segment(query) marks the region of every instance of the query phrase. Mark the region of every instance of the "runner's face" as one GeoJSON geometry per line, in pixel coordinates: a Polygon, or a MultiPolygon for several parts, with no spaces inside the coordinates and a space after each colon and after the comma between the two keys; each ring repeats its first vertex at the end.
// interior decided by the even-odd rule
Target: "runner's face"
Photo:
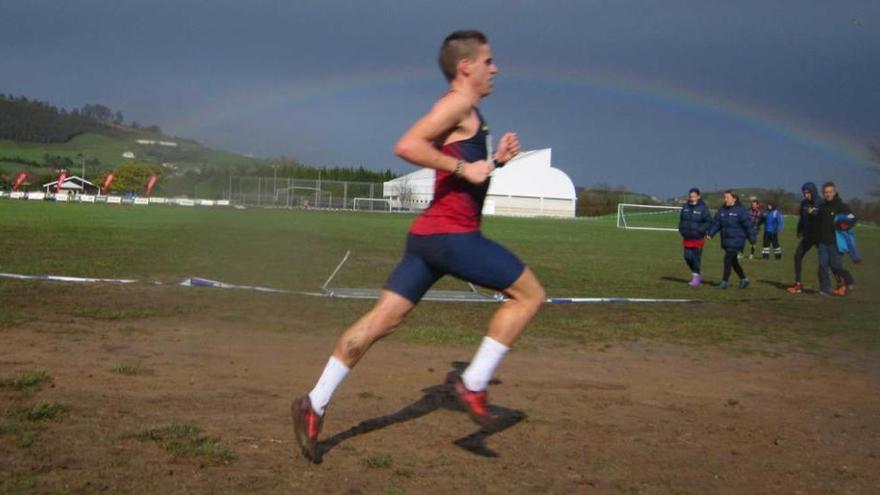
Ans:
{"type": "Polygon", "coordinates": [[[493,61],[491,48],[487,45],[481,45],[478,50],[475,60],[471,64],[472,76],[482,97],[487,96],[492,92],[494,84],[494,78],[498,71],[497,67],[493,61]]]}
{"type": "Polygon", "coordinates": [[[700,195],[695,192],[691,192],[690,194],[689,192],[689,202],[695,205],[700,198],[700,195]]]}
{"type": "Polygon", "coordinates": [[[725,193],[724,196],[724,201],[725,205],[729,206],[733,206],[735,204],[735,200],[733,196],[729,193],[725,193]]]}
{"type": "Polygon", "coordinates": [[[805,189],[803,192],[803,195],[806,200],[811,201],[812,201],[812,192],[809,190],[805,189]]]}

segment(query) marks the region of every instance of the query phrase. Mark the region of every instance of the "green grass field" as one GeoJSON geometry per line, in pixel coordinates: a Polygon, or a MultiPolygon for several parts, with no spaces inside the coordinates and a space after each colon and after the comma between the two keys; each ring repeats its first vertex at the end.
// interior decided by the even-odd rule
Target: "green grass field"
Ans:
{"type": "MultiPolygon", "coordinates": [[[[702,304],[680,305],[611,304],[548,307],[530,328],[529,336],[576,343],[643,338],[702,344],[735,344],[730,348],[755,350],[789,343],[800,349],[833,349],[839,342],[873,346],[880,342],[875,328],[880,312],[876,300],[879,270],[870,257],[880,242],[880,231],[862,226],[858,233],[865,263],[853,268],[859,286],[850,298],[830,300],[814,295],[791,296],[780,287],[793,281],[791,257],[796,245],[791,224],[781,238],[786,257],[781,261],[743,261],[753,284],[750,289],[721,291],[706,285],[694,291],[685,285],[690,273],[681,258],[680,237],[674,232],[628,231],[615,228],[615,217],[584,220],[485,218],[483,232],[513,249],[533,268],[551,296],[607,296],[699,299],[702,304]]],[[[298,290],[316,290],[348,249],[354,254],[334,286],[379,288],[401,255],[410,215],[287,210],[117,206],[41,203],[0,200],[0,271],[27,274],[136,278],[145,282],[175,282],[192,275],[234,283],[298,290]]],[[[425,304],[411,338],[424,341],[449,342],[449,337],[435,335],[444,325],[431,323],[441,304],[425,304]]],[[[334,319],[351,319],[366,306],[330,300],[316,301],[315,319],[334,311],[334,319]],[[332,307],[342,307],[352,314],[339,315],[332,307]]],[[[462,321],[446,322],[453,340],[471,341],[470,336],[483,332],[469,323],[467,315],[484,314],[488,309],[462,308],[462,321]]],[[[718,239],[708,244],[704,256],[705,278],[717,282],[721,271],[721,252],[718,239]]],[[[0,281],[0,297],[27,289],[37,295],[50,284],[0,281]]],[[[273,296],[190,289],[203,298],[226,301],[233,297],[269,298],[273,296]]],[[[816,256],[811,252],[804,265],[805,283],[815,288],[816,256]]],[[[0,323],[25,318],[13,308],[0,306],[0,323]]],[[[440,287],[465,289],[461,281],[443,280],[440,287]]],[[[137,301],[131,301],[132,308],[112,308],[116,312],[136,311],[137,301]]]]}

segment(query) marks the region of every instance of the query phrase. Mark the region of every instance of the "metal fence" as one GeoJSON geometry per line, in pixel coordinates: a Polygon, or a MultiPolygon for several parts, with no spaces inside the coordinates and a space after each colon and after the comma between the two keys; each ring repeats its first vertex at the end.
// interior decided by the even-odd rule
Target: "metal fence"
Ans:
{"type": "Polygon", "coordinates": [[[232,203],[245,206],[323,208],[330,209],[373,209],[380,211],[389,209],[380,201],[354,201],[359,198],[378,200],[383,198],[383,183],[284,178],[243,176],[231,176],[229,182],[227,197],[232,203]]]}

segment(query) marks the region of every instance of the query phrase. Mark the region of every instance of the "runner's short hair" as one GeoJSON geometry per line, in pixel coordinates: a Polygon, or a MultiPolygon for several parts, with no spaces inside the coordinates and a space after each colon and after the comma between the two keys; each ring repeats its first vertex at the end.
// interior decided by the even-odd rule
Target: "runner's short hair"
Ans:
{"type": "Polygon", "coordinates": [[[729,194],[737,201],[739,201],[740,197],[738,192],[734,189],[729,189],[724,191],[724,194],[729,194]]]}
{"type": "Polygon", "coordinates": [[[825,188],[832,187],[836,189],[836,185],[835,183],[831,181],[826,181],[822,186],[823,191],[825,188]]]}
{"type": "Polygon", "coordinates": [[[457,76],[457,65],[460,60],[464,59],[473,60],[476,56],[480,46],[488,44],[488,39],[482,32],[475,30],[458,30],[446,37],[440,49],[438,60],[441,70],[448,81],[452,81],[457,76]]]}

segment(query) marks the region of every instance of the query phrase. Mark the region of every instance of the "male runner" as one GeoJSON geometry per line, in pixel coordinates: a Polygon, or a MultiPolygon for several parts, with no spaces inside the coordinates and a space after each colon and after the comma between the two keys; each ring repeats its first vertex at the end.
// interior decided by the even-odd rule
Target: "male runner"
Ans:
{"type": "Polygon", "coordinates": [[[433,201],[411,226],[403,259],[391,274],[375,306],[340,336],[326,366],[313,390],[292,403],[292,412],[296,437],[305,457],[316,460],[318,438],[327,406],[334,392],[350,370],[363,356],[373,343],[391,333],[433,284],[446,274],[489,288],[502,291],[508,298],[491,318],[487,334],[467,369],[460,375],[454,372],[447,378],[456,397],[475,422],[485,425],[492,420],[487,403],[488,383],[502,358],[544,301],[544,289],[531,271],[512,253],[498,244],[483,237],[480,231],[481,212],[493,167],[505,164],[520,151],[517,135],[509,132],[502,137],[493,156],[489,157],[488,127],[477,107],[480,100],[491,94],[497,69],[486,37],[478,31],[456,31],[444,40],[439,55],[440,67],[450,84],[449,91],[436,102],[432,109],[408,129],[395,146],[396,155],[416,165],[437,170],[433,201]]]}

